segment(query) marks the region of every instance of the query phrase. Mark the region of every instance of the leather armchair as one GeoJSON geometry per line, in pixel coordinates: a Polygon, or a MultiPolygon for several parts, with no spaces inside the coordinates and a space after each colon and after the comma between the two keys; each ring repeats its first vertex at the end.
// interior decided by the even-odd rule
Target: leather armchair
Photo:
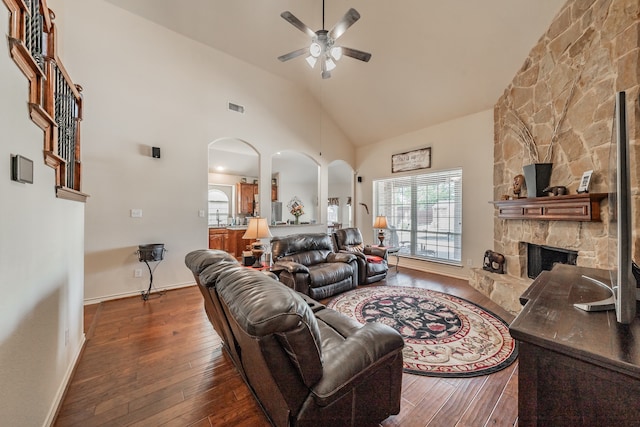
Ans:
{"type": "Polygon", "coordinates": [[[356,288],[358,284],[358,268],[356,256],[348,253],[334,253],[331,237],[322,233],[314,234],[300,234],[281,237],[274,237],[271,241],[272,258],[274,262],[273,270],[279,270],[279,280],[294,290],[304,293],[317,301],[342,292],[356,288]]]}
{"type": "Polygon", "coordinates": [[[369,284],[384,279],[388,271],[388,258],[387,249],[375,246],[364,246],[362,235],[358,228],[346,228],[337,230],[333,234],[333,236],[336,252],[354,254],[357,258],[359,275],[358,280],[359,285],[369,284]]]}

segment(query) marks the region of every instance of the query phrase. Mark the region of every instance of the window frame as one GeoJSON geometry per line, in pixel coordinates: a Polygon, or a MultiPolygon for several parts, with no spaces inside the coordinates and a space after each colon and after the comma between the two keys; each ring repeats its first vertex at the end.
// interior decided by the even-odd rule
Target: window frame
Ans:
{"type": "Polygon", "coordinates": [[[400,247],[399,256],[463,267],[462,256],[462,205],[463,199],[462,190],[463,168],[450,169],[420,174],[413,174],[396,177],[378,179],[373,181],[373,216],[386,216],[389,226],[385,232],[388,245],[400,247]]]}

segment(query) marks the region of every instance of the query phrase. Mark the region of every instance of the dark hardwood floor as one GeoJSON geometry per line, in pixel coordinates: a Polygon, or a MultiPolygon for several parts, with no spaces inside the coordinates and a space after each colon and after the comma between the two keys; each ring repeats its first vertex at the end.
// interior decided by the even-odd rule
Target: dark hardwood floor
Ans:
{"type": "MultiPolygon", "coordinates": [[[[234,367],[206,316],[199,290],[195,286],[171,291],[161,296],[154,293],[146,303],[139,297],[110,301],[85,307],[86,345],[56,419],[55,426],[135,425],[140,426],[269,426],[268,421],[234,367]]],[[[518,372],[517,363],[492,375],[465,379],[437,378],[404,374],[401,412],[385,420],[381,426],[517,426],[517,386],[518,372]]],[[[387,279],[377,284],[429,288],[465,298],[490,310],[509,322],[514,318],[462,280],[401,268],[399,272],[391,271],[387,279]]]]}

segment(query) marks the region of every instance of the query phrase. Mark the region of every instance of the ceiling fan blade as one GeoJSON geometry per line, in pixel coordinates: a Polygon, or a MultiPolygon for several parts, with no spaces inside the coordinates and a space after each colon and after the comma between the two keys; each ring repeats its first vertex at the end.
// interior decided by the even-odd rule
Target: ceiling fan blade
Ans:
{"type": "Polygon", "coordinates": [[[360,19],[360,15],[355,9],[351,8],[346,13],[341,20],[337,22],[331,30],[330,29],[329,36],[334,40],[338,38],[351,26],[359,19],[360,19]]]}
{"type": "Polygon", "coordinates": [[[308,47],[304,47],[304,48],[299,49],[280,56],[278,58],[281,62],[285,62],[286,61],[297,57],[309,52],[309,48],[308,47]]]}
{"type": "Polygon", "coordinates": [[[315,37],[316,33],[312,30],[289,11],[281,12],[281,17],[306,34],[310,37],[315,37]]]}
{"type": "Polygon", "coordinates": [[[344,55],[366,62],[368,62],[372,56],[371,53],[366,52],[346,47],[342,47],[342,51],[343,55],[344,55]]]}

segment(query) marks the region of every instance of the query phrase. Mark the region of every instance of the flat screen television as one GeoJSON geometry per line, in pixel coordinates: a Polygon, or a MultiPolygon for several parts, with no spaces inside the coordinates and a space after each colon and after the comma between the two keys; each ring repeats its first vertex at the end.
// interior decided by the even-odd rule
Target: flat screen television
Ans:
{"type": "Polygon", "coordinates": [[[609,159],[609,184],[610,188],[609,199],[608,247],[611,285],[608,285],[591,277],[582,276],[594,283],[610,290],[611,296],[604,300],[581,304],[575,304],[576,307],[588,311],[615,310],[617,322],[624,324],[630,324],[636,316],[636,302],[638,294],[636,280],[632,273],[632,218],[631,214],[632,198],[630,180],[630,162],[629,143],[627,129],[627,108],[625,92],[617,92],[615,98],[615,115],[609,159]]]}

